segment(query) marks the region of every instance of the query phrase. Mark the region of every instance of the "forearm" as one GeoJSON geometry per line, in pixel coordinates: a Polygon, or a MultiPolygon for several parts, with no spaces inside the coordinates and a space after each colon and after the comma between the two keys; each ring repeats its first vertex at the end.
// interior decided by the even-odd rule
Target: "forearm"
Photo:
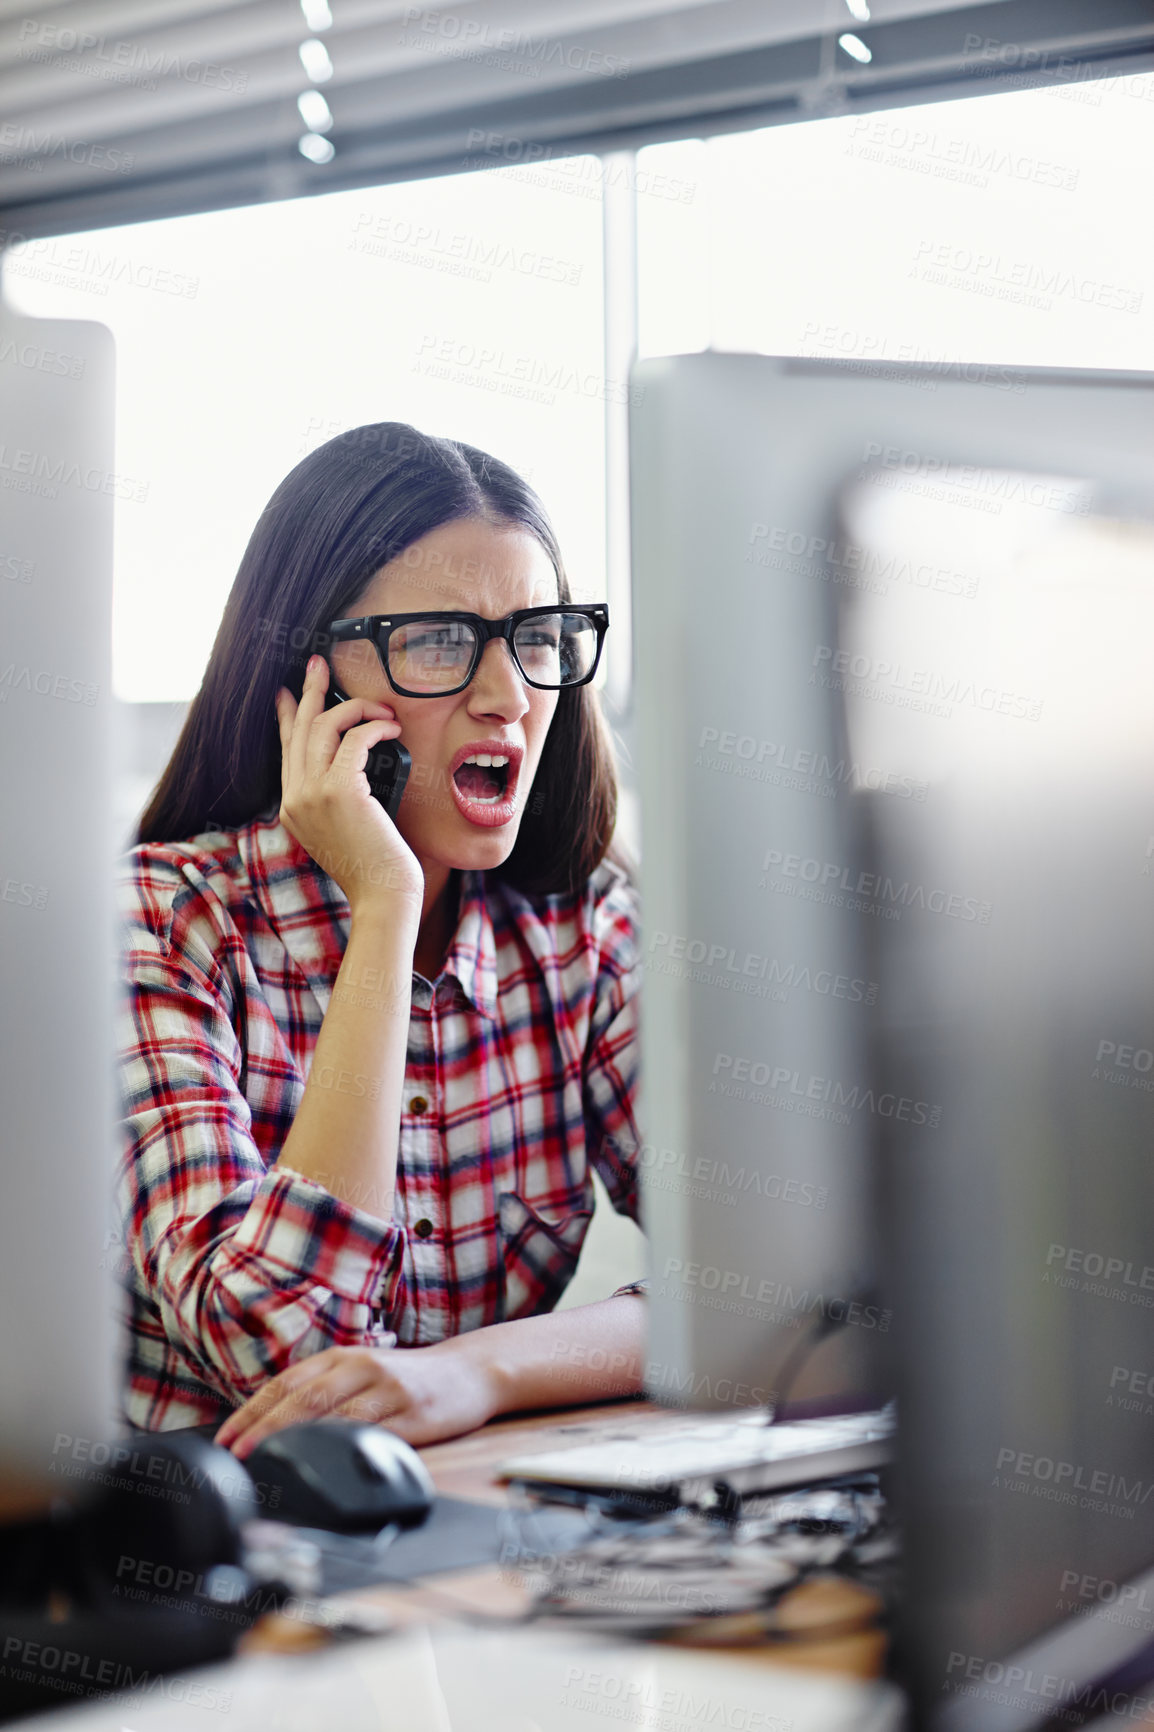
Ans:
{"type": "Polygon", "coordinates": [[[491,1388],[494,1415],[536,1408],[591,1403],[638,1393],[642,1390],[647,1321],[645,1297],[630,1293],[564,1311],[508,1321],[455,1337],[430,1351],[462,1353],[481,1367],[491,1388]]]}
{"type": "Polygon", "coordinates": [[[631,1293],[563,1312],[496,1324],[417,1349],[338,1348],[315,1356],[273,1379],[224,1424],[216,1439],[244,1456],[268,1435],[289,1424],[335,1415],[383,1425],[417,1447],[469,1433],[503,1413],[597,1402],[640,1392],[646,1328],[645,1298],[631,1293]]]}
{"type": "Polygon", "coordinates": [[[388,1222],[392,1215],[410,1011],[412,966],[420,911],[400,904],[374,915],[353,916],[349,939],[313,1056],[308,1083],[277,1163],[316,1181],[341,1200],[388,1222]]]}

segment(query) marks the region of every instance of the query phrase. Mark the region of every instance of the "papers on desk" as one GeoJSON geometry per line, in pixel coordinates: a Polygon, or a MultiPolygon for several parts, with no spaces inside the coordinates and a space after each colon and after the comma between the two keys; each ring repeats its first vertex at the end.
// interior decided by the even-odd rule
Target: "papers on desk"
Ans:
{"type": "MultiPolygon", "coordinates": [[[[611,1635],[662,1632],[748,1613],[765,1633],[775,1630],[781,1597],[815,1575],[850,1570],[854,1580],[865,1579],[880,1565],[884,1571],[896,1554],[896,1537],[874,1475],[852,1487],[811,1489],[749,1501],[731,1520],[721,1521],[684,1508],[640,1522],[596,1519],[584,1544],[553,1552],[535,1536],[538,1511],[521,1511],[521,1531],[505,1552],[506,1568],[517,1571],[541,1614],[603,1628],[611,1635]]],[[[884,1607],[880,1594],[870,1593],[868,1610],[858,1608],[853,1622],[876,1629],[884,1607]]]]}

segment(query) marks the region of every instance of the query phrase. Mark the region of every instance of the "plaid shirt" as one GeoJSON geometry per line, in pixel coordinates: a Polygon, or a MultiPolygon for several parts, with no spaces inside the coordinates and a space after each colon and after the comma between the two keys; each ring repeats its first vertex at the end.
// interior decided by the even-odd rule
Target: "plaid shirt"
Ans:
{"type": "Polygon", "coordinates": [[[123,1146],[116,1187],[124,1239],[128,1373],[125,1418],[154,1431],[209,1421],[247,1399],[263,1382],[299,1360],[334,1345],[422,1345],[499,1321],[551,1310],[573,1275],[594,1206],[591,1166],[596,1168],[617,1211],[638,1220],[636,1096],[639,956],[637,894],[619,867],[604,861],[580,895],[528,898],[482,872],[462,871],[458,927],[435,984],[414,972],[393,1220],[388,1223],[340,1193],[276,1164],[298,1109],[349,932],[346,896],[270,813],[238,829],[134,848],[119,863],[117,882],[125,976],[119,1039],[123,1146]]]}

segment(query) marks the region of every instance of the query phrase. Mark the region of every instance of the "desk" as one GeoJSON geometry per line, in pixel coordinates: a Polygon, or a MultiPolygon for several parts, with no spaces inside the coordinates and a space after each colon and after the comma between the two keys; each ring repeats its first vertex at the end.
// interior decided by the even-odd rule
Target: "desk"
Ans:
{"type": "MultiPolygon", "coordinates": [[[[382,1585],[335,1597],[338,1603],[370,1604],[390,1614],[396,1634],[333,1645],[297,1620],[267,1616],[246,1635],[236,1660],[194,1673],[198,1703],[170,1694],[74,1708],[20,1723],[33,1732],[185,1732],[207,1732],[215,1724],[230,1732],[403,1732],[592,1732],[612,1724],[640,1727],[646,1732],[693,1732],[707,1727],[739,1732],[898,1732],[904,1713],[899,1692],[876,1679],[883,1658],[883,1637],[873,1632],[774,1647],[717,1649],[624,1641],[541,1626],[479,1629],[459,1621],[470,1613],[517,1615],[526,1598],[515,1578],[494,1566],[428,1577],[430,1592],[382,1585]],[[205,1712],[205,1697],[217,1704],[217,1714],[205,1712]]],[[[499,1420],[468,1436],[421,1450],[439,1493],[504,1506],[510,1495],[495,1473],[502,1459],[623,1421],[659,1427],[670,1415],[652,1404],[631,1402],[499,1420]]],[[[797,1624],[824,1624],[847,1615],[837,1583],[815,1584],[793,1596],[797,1624]]]]}

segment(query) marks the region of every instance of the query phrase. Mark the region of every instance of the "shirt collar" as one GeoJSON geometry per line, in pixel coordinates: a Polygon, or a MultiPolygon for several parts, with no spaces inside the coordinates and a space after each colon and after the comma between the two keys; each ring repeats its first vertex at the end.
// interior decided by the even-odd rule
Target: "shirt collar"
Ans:
{"type": "Polygon", "coordinates": [[[497,975],[495,935],[485,890],[485,874],[481,871],[463,870],[460,875],[460,896],[457,928],[446,954],[442,972],[454,975],[469,1001],[486,1017],[495,1020],[497,1013],[497,975]]]}
{"type": "MultiPolygon", "coordinates": [[[[284,827],[275,812],[257,818],[238,830],[238,846],[256,902],[305,976],[325,1013],[350,934],[350,909],[345,893],[284,827]]],[[[485,875],[483,871],[461,870],[457,927],[445,956],[442,972],[456,978],[466,998],[487,1018],[497,1018],[497,977],[495,933],[485,891],[485,875]]]]}

